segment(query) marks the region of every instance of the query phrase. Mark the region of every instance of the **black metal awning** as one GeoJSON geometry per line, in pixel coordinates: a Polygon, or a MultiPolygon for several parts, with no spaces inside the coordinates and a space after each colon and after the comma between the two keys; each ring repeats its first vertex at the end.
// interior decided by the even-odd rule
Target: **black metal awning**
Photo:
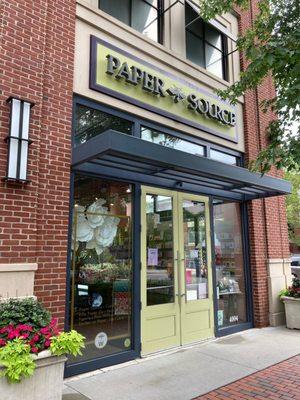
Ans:
{"type": "Polygon", "coordinates": [[[77,146],[73,150],[72,164],[74,169],[104,175],[111,175],[111,171],[114,171],[114,176],[132,181],[160,186],[170,187],[170,181],[177,189],[200,192],[237,200],[248,200],[291,193],[291,184],[287,181],[266,175],[251,172],[247,169],[222,163],[217,161],[176,150],[146,141],[142,139],[111,130],[109,130],[91,139],[85,143],[77,146]]]}

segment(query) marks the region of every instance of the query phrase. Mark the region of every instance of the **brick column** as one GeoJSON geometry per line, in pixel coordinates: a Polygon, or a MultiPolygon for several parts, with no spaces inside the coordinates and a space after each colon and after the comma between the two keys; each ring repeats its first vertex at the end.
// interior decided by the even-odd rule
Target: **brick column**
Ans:
{"type": "MultiPolygon", "coordinates": [[[[289,250],[287,225],[285,207],[285,200],[283,196],[252,201],[248,203],[250,251],[250,257],[253,291],[254,323],[257,328],[269,325],[276,325],[284,322],[282,306],[278,298],[278,291],[285,286],[290,278],[288,266],[289,250]]],[[[257,90],[248,91],[245,96],[244,117],[245,151],[246,163],[256,157],[260,150],[268,144],[265,131],[270,121],[276,117],[272,112],[263,113],[259,106],[262,99],[271,98],[276,94],[271,77],[267,77],[257,90]]],[[[243,32],[251,26],[253,16],[257,11],[258,0],[251,0],[251,10],[240,12],[240,31],[243,32]]],[[[282,177],[282,172],[272,169],[269,174],[278,177],[282,177]]],[[[242,69],[246,69],[247,65],[245,58],[241,54],[241,63],[242,69]]]]}
{"type": "Polygon", "coordinates": [[[33,141],[29,149],[28,168],[28,178],[30,182],[24,185],[0,182],[0,241],[0,280],[2,265],[6,271],[8,266],[17,263],[19,270],[23,264],[25,269],[32,263],[37,264],[35,275],[35,293],[62,323],[64,318],[66,279],[67,234],[68,230],[71,142],[71,129],[75,27],[75,2],[70,0],[62,2],[46,0],[47,1],[4,0],[1,4],[1,56],[0,131],[0,177],[4,177],[6,170],[7,147],[3,140],[8,133],[9,125],[9,109],[6,100],[9,96],[14,96],[35,102],[30,125],[30,137],[33,141]]]}

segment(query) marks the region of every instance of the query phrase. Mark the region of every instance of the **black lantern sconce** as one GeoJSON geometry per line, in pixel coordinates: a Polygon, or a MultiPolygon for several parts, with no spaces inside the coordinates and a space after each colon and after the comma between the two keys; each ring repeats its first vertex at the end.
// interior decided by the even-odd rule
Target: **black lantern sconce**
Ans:
{"type": "Polygon", "coordinates": [[[24,100],[18,99],[13,97],[9,97],[6,102],[10,105],[10,119],[9,134],[5,139],[8,145],[7,168],[7,174],[4,180],[24,183],[28,182],[27,177],[28,149],[29,145],[33,142],[29,138],[29,131],[30,111],[34,104],[34,103],[24,100]]]}

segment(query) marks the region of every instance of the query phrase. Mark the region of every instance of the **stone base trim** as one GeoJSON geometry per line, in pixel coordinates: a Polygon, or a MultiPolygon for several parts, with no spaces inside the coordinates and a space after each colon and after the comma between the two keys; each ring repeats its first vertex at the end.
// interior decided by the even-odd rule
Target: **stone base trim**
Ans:
{"type": "Polygon", "coordinates": [[[4,299],[24,297],[33,296],[34,280],[35,271],[38,269],[37,263],[20,263],[16,264],[0,264],[0,298],[4,299]]]}
{"type": "Polygon", "coordinates": [[[290,285],[292,280],[290,262],[292,261],[289,259],[269,259],[267,264],[268,270],[268,285],[269,307],[269,322],[271,326],[277,326],[285,324],[285,317],[284,306],[282,302],[279,297],[279,292],[290,285]]]}
{"type": "Polygon", "coordinates": [[[0,264],[0,273],[3,272],[9,272],[28,271],[35,271],[39,268],[38,267],[37,263],[17,263],[13,264],[0,264]]]}

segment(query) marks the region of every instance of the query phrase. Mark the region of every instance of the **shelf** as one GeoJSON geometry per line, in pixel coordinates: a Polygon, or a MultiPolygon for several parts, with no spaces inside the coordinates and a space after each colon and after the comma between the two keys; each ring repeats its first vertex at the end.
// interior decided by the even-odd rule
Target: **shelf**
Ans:
{"type": "Polygon", "coordinates": [[[219,292],[219,296],[223,295],[238,294],[244,294],[240,291],[237,291],[233,292],[227,291],[229,292],[219,292]]]}

